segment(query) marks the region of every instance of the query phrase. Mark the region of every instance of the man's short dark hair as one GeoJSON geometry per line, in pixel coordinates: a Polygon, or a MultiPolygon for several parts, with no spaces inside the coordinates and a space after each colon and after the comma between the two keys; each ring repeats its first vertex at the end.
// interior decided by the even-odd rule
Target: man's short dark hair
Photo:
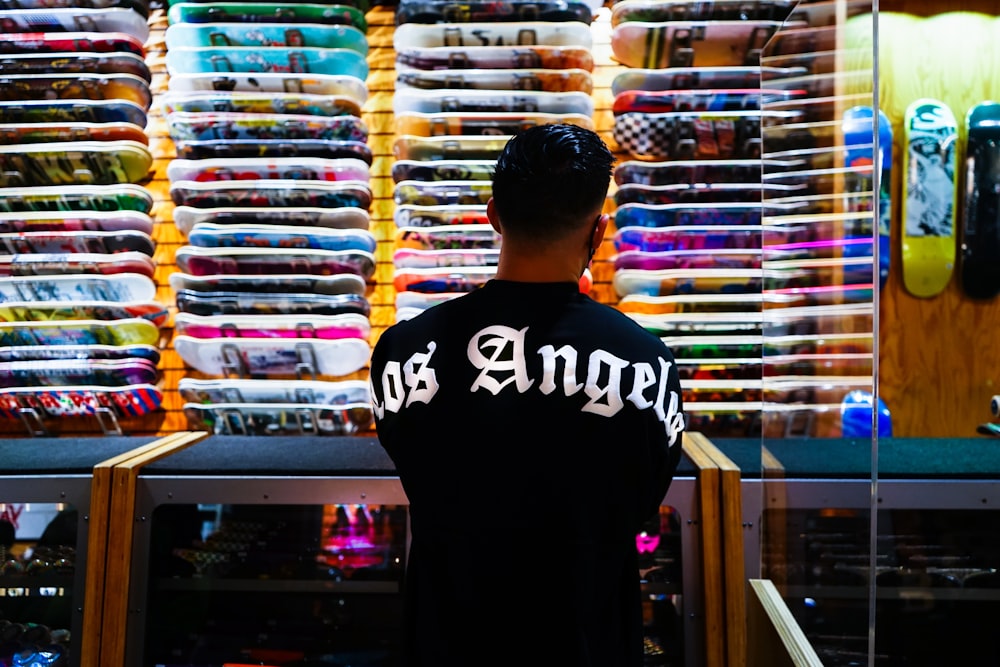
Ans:
{"type": "Polygon", "coordinates": [[[602,209],[608,190],[615,158],[597,133],[573,124],[544,124],[523,130],[510,139],[497,161],[492,186],[495,209],[506,230],[521,237],[535,237],[541,240],[553,240],[581,226],[593,224],[592,216],[602,209]]]}

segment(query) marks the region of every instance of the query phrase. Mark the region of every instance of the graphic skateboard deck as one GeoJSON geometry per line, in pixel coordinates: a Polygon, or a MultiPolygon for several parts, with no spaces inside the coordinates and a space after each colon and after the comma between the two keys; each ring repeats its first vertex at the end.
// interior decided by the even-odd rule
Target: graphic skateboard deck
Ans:
{"type": "Polygon", "coordinates": [[[299,73],[353,76],[363,82],[367,77],[369,69],[365,55],[351,49],[312,47],[242,47],[178,47],[168,50],[166,60],[168,74],[197,73],[299,73]]]}
{"type": "Polygon", "coordinates": [[[394,234],[395,247],[421,250],[500,249],[501,237],[490,225],[476,224],[457,224],[428,227],[398,227],[394,234]]]}
{"type": "Polygon", "coordinates": [[[192,246],[183,246],[176,251],[176,263],[182,272],[200,276],[221,274],[261,275],[291,273],[310,273],[324,275],[340,273],[355,273],[369,280],[374,273],[375,259],[371,253],[353,250],[347,251],[335,251],[311,249],[237,248],[203,248],[192,246]]]}
{"type": "Polygon", "coordinates": [[[148,235],[152,234],[154,223],[149,215],[136,211],[68,211],[43,212],[24,212],[0,213],[0,235],[15,232],[44,232],[137,231],[148,235]]]}
{"type": "Polygon", "coordinates": [[[761,180],[762,160],[706,160],[671,160],[654,162],[650,161],[626,160],[618,163],[614,170],[614,180],[618,186],[629,184],[653,186],[708,183],[749,183],[761,180]]]}
{"type": "Polygon", "coordinates": [[[159,328],[151,321],[141,318],[131,318],[112,321],[90,320],[76,320],[33,322],[0,322],[0,346],[31,345],[155,345],[159,338],[159,328]]]}
{"type": "Polygon", "coordinates": [[[2,79],[5,84],[0,90],[0,100],[7,101],[48,100],[58,99],[65,100],[112,100],[119,99],[133,102],[148,111],[153,98],[147,80],[135,75],[122,73],[108,74],[50,74],[34,73],[32,74],[3,74],[2,79]]]}
{"type": "Polygon", "coordinates": [[[178,381],[178,391],[184,402],[205,404],[224,403],[302,403],[320,405],[343,405],[357,403],[370,403],[369,382],[362,380],[322,381],[292,380],[280,382],[265,380],[237,379],[202,379],[183,377],[178,381]]]}
{"type": "Polygon", "coordinates": [[[761,271],[757,269],[685,269],[650,271],[630,269],[616,271],[612,281],[615,292],[620,297],[630,294],[645,294],[651,296],[675,294],[728,293],[755,293],[761,291],[761,271]]]}
{"type": "Polygon", "coordinates": [[[651,252],[659,252],[683,250],[746,249],[759,249],[761,245],[762,225],[709,225],[707,226],[682,226],[655,228],[643,227],[618,227],[613,237],[614,246],[618,253],[633,250],[651,252]]]}
{"type": "Polygon", "coordinates": [[[293,315],[303,318],[318,316],[333,316],[354,314],[366,317],[370,314],[370,304],[364,296],[356,294],[321,295],[302,293],[265,294],[258,291],[242,292],[194,292],[182,290],[176,293],[176,305],[180,312],[201,316],[241,315],[248,316],[276,316],[293,315]]]}
{"type": "Polygon", "coordinates": [[[466,205],[424,206],[403,204],[396,206],[393,216],[394,222],[398,228],[409,227],[429,227],[441,225],[489,224],[485,205],[466,205]]]}
{"type": "Polygon", "coordinates": [[[408,23],[397,26],[393,32],[393,47],[397,53],[408,49],[433,47],[540,46],[581,47],[589,51],[592,47],[593,41],[590,25],[576,21],[564,22],[518,21],[514,22],[476,22],[445,24],[424,24],[408,23]]]}
{"type": "Polygon", "coordinates": [[[79,99],[63,100],[34,99],[14,102],[0,102],[0,122],[9,123],[96,122],[98,123],[115,122],[130,123],[144,128],[146,124],[146,110],[143,106],[127,100],[101,100],[79,99]]]}
{"type": "Polygon", "coordinates": [[[633,68],[627,69],[616,74],[611,83],[612,97],[630,90],[654,92],[661,91],[698,89],[699,90],[760,88],[762,76],[768,75],[779,79],[808,72],[807,68],[773,68],[754,65],[743,65],[739,66],[705,67],[633,68]]]}
{"type": "Polygon", "coordinates": [[[399,69],[396,74],[395,89],[397,94],[407,89],[424,90],[450,89],[457,90],[491,90],[562,92],[580,92],[590,95],[593,91],[593,78],[588,70],[577,68],[549,69],[548,68],[452,68],[432,70],[419,70],[399,69]]]}
{"type": "Polygon", "coordinates": [[[374,425],[372,403],[359,403],[335,406],[294,403],[230,403],[208,404],[185,403],[182,409],[192,428],[211,432],[216,435],[267,436],[289,436],[312,435],[337,436],[349,435],[369,429],[374,425]]]}
{"type": "Polygon", "coordinates": [[[65,345],[49,346],[29,345],[27,346],[11,346],[0,349],[0,362],[61,360],[65,361],[88,360],[115,360],[142,359],[154,365],[158,364],[160,357],[159,349],[151,345],[132,345],[128,346],[108,345],[65,345]]]}
{"type": "Polygon", "coordinates": [[[614,117],[612,135],[620,147],[637,158],[652,160],[681,159],[752,159],[761,157],[761,127],[769,123],[786,122],[796,117],[797,112],[750,111],[688,112],[645,113],[637,112],[621,113],[614,117]]]}
{"type": "Polygon", "coordinates": [[[395,61],[398,73],[412,70],[429,71],[440,70],[517,69],[580,70],[590,73],[595,68],[592,50],[582,46],[567,46],[536,45],[532,46],[444,46],[403,48],[396,51],[395,61]]]}
{"type": "Polygon", "coordinates": [[[108,411],[121,418],[142,416],[158,410],[162,403],[162,392],[154,385],[142,384],[119,387],[81,386],[34,388],[11,388],[0,390],[0,413],[10,418],[21,418],[23,410],[34,410],[39,417],[62,418],[76,416],[86,416],[108,411]]]}
{"type": "Polygon", "coordinates": [[[91,231],[83,230],[70,232],[61,231],[45,232],[16,232],[0,233],[0,247],[10,255],[39,253],[44,254],[80,253],[109,254],[127,252],[138,252],[152,257],[155,250],[155,244],[150,236],[143,232],[129,230],[119,231],[91,231]]]}
{"type": "Polygon", "coordinates": [[[480,287],[495,276],[496,267],[452,267],[423,269],[417,268],[409,268],[395,269],[393,275],[393,284],[397,292],[408,291],[429,293],[440,292],[467,292],[472,291],[480,287]]]}
{"type": "Polygon", "coordinates": [[[276,93],[225,91],[169,91],[160,96],[160,107],[164,115],[176,112],[231,112],[270,114],[292,114],[322,116],[361,116],[361,104],[353,97],[346,95],[320,95],[288,92],[276,93]]]}
{"type": "Polygon", "coordinates": [[[733,268],[744,269],[761,267],[762,253],[756,249],[725,248],[713,250],[675,250],[654,252],[631,250],[616,254],[613,260],[615,270],[634,269],[653,271],[693,268],[733,268]]]}
{"type": "Polygon", "coordinates": [[[233,158],[281,158],[292,157],[333,159],[356,158],[371,164],[373,157],[372,149],[365,142],[337,140],[289,139],[251,139],[245,140],[220,139],[203,141],[175,141],[177,156],[182,159],[207,159],[224,157],[233,158]]]}
{"type": "Polygon", "coordinates": [[[695,185],[687,184],[652,186],[628,183],[619,185],[612,198],[619,207],[629,204],[638,204],[661,205],[683,203],[701,203],[709,205],[724,203],[758,202],[776,197],[788,197],[807,192],[806,184],[790,185],[765,184],[749,182],[747,183],[704,183],[695,185]]]}
{"type": "Polygon", "coordinates": [[[488,181],[403,181],[396,184],[393,193],[393,201],[398,205],[421,205],[425,206],[448,205],[481,205],[485,206],[492,195],[492,183],[488,181]]]}
{"type": "Polygon", "coordinates": [[[170,24],[189,23],[236,23],[240,24],[263,23],[295,23],[341,25],[351,25],[363,31],[367,31],[367,21],[363,12],[356,7],[346,4],[334,5],[298,3],[230,2],[178,2],[170,4],[167,17],[170,24]]]}
{"type": "Polygon", "coordinates": [[[15,302],[102,301],[119,303],[132,302],[147,302],[155,298],[156,286],[147,275],[122,273],[111,276],[97,275],[8,276],[0,278],[0,304],[15,302]]]}
{"type": "Polygon", "coordinates": [[[743,312],[749,309],[760,310],[764,295],[722,294],[692,294],[657,296],[630,294],[620,299],[617,308],[623,312],[628,313],[653,315],[660,314],[719,312],[743,312]]]}
{"type": "Polygon", "coordinates": [[[540,21],[563,22],[575,21],[589,24],[594,16],[590,6],[582,2],[559,0],[509,0],[470,2],[443,2],[439,0],[427,0],[422,2],[414,2],[408,1],[400,3],[395,12],[395,21],[397,25],[409,23],[430,24],[449,24],[479,22],[523,22],[540,21]]]}
{"type": "Polygon", "coordinates": [[[704,21],[687,20],[654,22],[624,21],[612,29],[611,44],[613,55],[618,62],[627,67],[646,68],[748,66],[759,65],[762,49],[778,28],[783,26],[782,21],[756,21],[734,20],[704,21]]]}
{"type": "MultiPolygon", "coordinates": [[[[30,9],[35,10],[59,7],[71,7],[75,4],[70,0],[4,0],[0,6],[6,9],[30,9]]],[[[96,0],[88,3],[88,7],[97,9],[108,8],[126,8],[131,9],[146,17],[150,14],[147,0],[96,0]]]]}
{"type": "Polygon", "coordinates": [[[142,127],[129,122],[97,122],[68,121],[64,122],[20,123],[0,123],[0,140],[4,144],[60,143],[73,142],[112,141],[129,141],[148,146],[149,139],[142,127]]]}
{"type": "Polygon", "coordinates": [[[241,140],[248,141],[263,139],[300,139],[366,142],[368,138],[368,128],[360,117],[344,115],[328,117],[294,114],[269,114],[234,112],[177,112],[166,115],[167,130],[175,141],[241,140]]]}
{"type": "Polygon", "coordinates": [[[169,80],[169,89],[170,93],[203,92],[261,93],[343,96],[351,98],[361,105],[367,100],[368,90],[365,81],[351,75],[338,75],[272,72],[237,73],[205,72],[201,73],[180,73],[172,75],[169,80]]]}
{"type": "Polygon", "coordinates": [[[353,294],[363,296],[368,288],[364,278],[356,274],[335,274],[326,276],[295,274],[274,274],[267,276],[250,276],[218,274],[206,276],[195,276],[179,272],[170,274],[169,283],[175,293],[185,290],[192,292],[268,292],[309,293],[319,295],[353,294]]]}
{"type": "Polygon", "coordinates": [[[357,338],[367,340],[371,332],[370,320],[365,315],[354,313],[327,316],[315,315],[307,317],[291,314],[277,314],[264,316],[246,315],[202,316],[183,312],[177,314],[174,322],[175,334],[198,338],[223,338],[232,337],[255,338],[319,338],[324,339],[357,338]]]}
{"type": "Polygon", "coordinates": [[[173,181],[170,186],[170,196],[175,204],[203,208],[232,207],[291,207],[300,206],[326,208],[349,207],[367,210],[372,203],[372,190],[366,181],[327,181],[263,179],[259,180],[219,181],[215,182],[183,181],[173,181]]]}
{"type": "Polygon", "coordinates": [[[338,251],[355,250],[374,253],[377,245],[375,236],[369,230],[353,229],[337,229],[319,228],[309,229],[280,225],[220,225],[209,223],[200,223],[193,228],[188,235],[188,242],[194,246],[210,247],[291,248],[314,248],[338,251]]]}
{"type": "Polygon", "coordinates": [[[874,157],[874,139],[873,112],[871,106],[855,106],[844,113],[844,134],[846,147],[845,166],[852,169],[854,173],[846,178],[846,188],[849,193],[858,193],[863,196],[849,196],[848,211],[873,210],[872,198],[864,195],[875,190],[874,169],[878,170],[879,180],[878,207],[879,261],[879,277],[880,287],[884,285],[889,276],[891,256],[891,240],[890,236],[892,215],[891,198],[891,173],[893,142],[891,122],[882,110],[878,111],[878,129],[879,157],[877,166],[874,157]]]}
{"type": "Polygon", "coordinates": [[[804,91],[795,90],[787,91],[760,87],[725,89],[721,88],[701,90],[697,89],[652,91],[625,90],[614,96],[612,110],[615,115],[634,112],[649,113],[660,113],[682,111],[736,111],[759,110],[763,102],[801,97],[804,91]]]}
{"type": "Polygon", "coordinates": [[[394,184],[409,180],[420,181],[462,181],[474,180],[491,181],[495,167],[495,161],[489,160],[443,160],[437,161],[395,160],[391,168],[391,174],[394,184]]]}
{"type": "Polygon", "coordinates": [[[1000,293],[1000,229],[997,224],[1000,219],[1000,148],[1000,104],[993,102],[981,102],[970,109],[965,120],[967,135],[966,164],[966,184],[962,222],[961,286],[964,293],[973,299],[990,299],[1000,293]]]}
{"type": "Polygon", "coordinates": [[[359,159],[351,158],[331,159],[309,158],[217,158],[198,160],[173,159],[167,166],[167,176],[170,181],[180,181],[184,180],[204,182],[235,180],[291,180],[324,181],[370,181],[370,169],[368,164],[359,159]]]}
{"type": "Polygon", "coordinates": [[[121,33],[133,36],[141,43],[145,43],[150,33],[147,17],[131,8],[112,7],[100,8],[59,7],[40,9],[24,9],[0,10],[0,25],[5,33],[121,33]]]}
{"type": "MultiPolygon", "coordinates": [[[[836,50],[839,26],[835,25],[811,27],[803,21],[785,22],[783,28],[767,46],[766,53],[762,54],[765,62],[772,65],[776,56],[797,56],[815,60],[815,54],[826,53],[836,50]]],[[[817,69],[813,71],[823,71],[817,69]]]]}
{"type": "Polygon", "coordinates": [[[485,248],[462,249],[450,250],[401,248],[393,253],[392,261],[395,269],[485,266],[497,266],[499,258],[499,249],[485,248]]]}
{"type": "Polygon", "coordinates": [[[153,204],[153,197],[145,188],[132,184],[114,184],[105,186],[72,186],[50,187],[0,188],[0,212],[13,213],[17,212],[96,211],[106,212],[125,211],[133,211],[149,215],[153,204]]]}
{"type": "Polygon", "coordinates": [[[264,207],[230,207],[198,208],[187,206],[179,206],[174,209],[174,224],[185,237],[195,225],[202,222],[207,223],[232,225],[251,224],[272,224],[302,227],[319,227],[337,229],[370,229],[370,215],[366,210],[355,207],[343,207],[328,209],[313,207],[283,207],[279,209],[264,207]]]}
{"type": "Polygon", "coordinates": [[[5,32],[0,34],[0,54],[49,54],[70,52],[107,54],[125,52],[145,58],[144,44],[145,39],[140,39],[130,34],[118,32],[112,33],[85,32],[41,32],[19,33],[5,32]]]}
{"type": "Polygon", "coordinates": [[[592,116],[572,113],[531,113],[449,112],[431,113],[403,112],[395,115],[395,129],[397,135],[422,136],[475,136],[480,135],[499,136],[508,136],[537,125],[550,124],[571,124],[588,129],[595,129],[592,116]]]}
{"type": "Polygon", "coordinates": [[[720,0],[693,3],[688,0],[620,0],[612,6],[611,19],[612,27],[627,21],[661,22],[668,21],[702,21],[725,20],[752,21],[766,20],[781,21],[785,20],[797,3],[793,0],[760,0],[749,5],[741,0],[720,0]]]}
{"type": "Polygon", "coordinates": [[[0,276],[30,276],[76,274],[97,274],[108,275],[124,273],[137,273],[152,278],[155,268],[151,256],[142,252],[98,253],[82,252],[78,253],[32,253],[16,255],[0,255],[0,276]]]}
{"type": "Polygon", "coordinates": [[[244,378],[265,377],[292,377],[305,375],[344,376],[360,370],[368,363],[371,351],[369,343],[356,337],[332,340],[314,339],[303,341],[284,339],[258,338],[199,339],[186,336],[175,336],[174,349],[187,365],[207,375],[222,376],[236,375],[244,378]]]}
{"type": "Polygon", "coordinates": [[[614,214],[615,225],[620,229],[626,227],[658,227],[728,225],[761,225],[761,206],[751,203],[732,202],[728,203],[722,202],[709,207],[699,203],[655,204],[626,204],[618,208],[614,214]]]}
{"type": "Polygon", "coordinates": [[[957,149],[958,130],[957,122],[949,108],[940,102],[928,99],[919,99],[909,105],[904,116],[904,153],[903,168],[904,180],[902,218],[902,252],[901,265],[904,285],[908,292],[917,297],[932,297],[944,290],[951,278],[956,258],[957,149]]]}
{"type": "Polygon", "coordinates": [[[148,82],[152,81],[152,75],[142,56],[129,52],[105,53],[72,51],[65,52],[20,53],[15,56],[0,56],[0,74],[24,75],[29,74],[60,74],[64,75],[75,74],[131,74],[148,82]]]}
{"type": "Polygon", "coordinates": [[[169,26],[164,33],[165,42],[168,50],[183,47],[286,47],[290,48],[313,47],[348,49],[366,56],[368,52],[368,43],[364,32],[353,26],[288,23],[278,24],[253,24],[213,22],[208,24],[176,23],[169,26]]]}
{"type": "Polygon", "coordinates": [[[409,309],[424,310],[438,304],[460,296],[460,293],[426,293],[407,291],[397,292],[395,303],[397,309],[409,309]]]}
{"type": "MultiPolygon", "coordinates": [[[[658,337],[682,335],[727,335],[736,336],[761,334],[763,317],[762,312],[735,312],[664,314],[649,315],[631,313],[627,315],[645,329],[658,337]]],[[[691,390],[691,384],[684,388],[691,390]]]]}
{"type": "Polygon", "coordinates": [[[496,160],[499,156],[510,137],[506,136],[475,135],[423,137],[412,135],[397,136],[393,143],[393,154],[397,160],[415,160],[426,161],[459,159],[480,160],[496,160]]]}
{"type": "Polygon", "coordinates": [[[119,386],[139,384],[154,384],[157,380],[158,372],[155,365],[144,359],[112,360],[61,360],[41,360],[10,362],[0,362],[0,388],[24,387],[90,385],[109,386],[119,386]]]}
{"type": "Polygon", "coordinates": [[[557,93],[540,91],[517,91],[505,92],[494,90],[465,90],[458,92],[451,90],[427,90],[407,89],[394,92],[392,104],[394,114],[415,113],[514,113],[577,114],[591,117],[594,112],[594,102],[589,94],[578,92],[557,93]]]}
{"type": "Polygon", "coordinates": [[[0,187],[46,186],[86,184],[91,185],[103,185],[140,182],[148,176],[153,160],[150,150],[141,143],[129,141],[111,141],[107,142],[77,142],[0,146],[0,187]]]}

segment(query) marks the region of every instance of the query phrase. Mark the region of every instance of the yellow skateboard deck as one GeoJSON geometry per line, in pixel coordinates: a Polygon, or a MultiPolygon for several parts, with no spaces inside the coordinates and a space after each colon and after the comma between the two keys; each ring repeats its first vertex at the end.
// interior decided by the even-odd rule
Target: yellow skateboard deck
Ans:
{"type": "Polygon", "coordinates": [[[902,241],[901,267],[905,289],[914,296],[924,298],[936,296],[945,289],[954,271],[956,254],[956,234],[955,230],[957,187],[957,150],[958,126],[953,113],[944,103],[923,97],[908,105],[904,118],[904,152],[903,161],[904,183],[901,237],[902,241]]]}

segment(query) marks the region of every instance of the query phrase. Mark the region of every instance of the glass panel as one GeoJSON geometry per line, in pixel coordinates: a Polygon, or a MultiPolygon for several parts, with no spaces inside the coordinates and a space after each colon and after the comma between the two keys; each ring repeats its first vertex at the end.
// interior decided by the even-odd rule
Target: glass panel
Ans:
{"type": "Polygon", "coordinates": [[[872,431],[877,375],[876,317],[880,286],[888,276],[888,201],[879,191],[884,172],[891,164],[891,142],[880,141],[879,129],[888,130],[875,104],[874,25],[871,0],[801,2],[762,53],[762,89],[776,93],[762,97],[762,165],[764,190],[762,224],[762,476],[761,575],[774,581],[825,665],[865,664],[869,650],[870,604],[868,569],[872,547],[871,500],[874,443],[872,431]],[[803,471],[832,480],[813,480],[823,500],[814,499],[816,509],[802,510],[804,500],[786,482],[803,471]],[[846,475],[853,482],[837,485],[846,475]]]}
{"type": "Polygon", "coordinates": [[[66,504],[0,502],[0,665],[14,664],[15,655],[21,664],[68,664],[73,649],[72,638],[76,616],[74,610],[80,603],[83,591],[76,588],[76,562],[79,513],[73,506],[66,504]]]}
{"type": "Polygon", "coordinates": [[[281,506],[237,505],[210,506],[188,505],[160,505],[153,513],[144,665],[181,665],[237,663],[287,664],[294,661],[341,664],[386,664],[397,659],[401,601],[400,594],[407,533],[406,507],[375,505],[289,505],[281,506]]]}
{"type": "Polygon", "coordinates": [[[1000,515],[996,511],[897,509],[877,512],[876,520],[879,530],[875,575],[877,620],[872,664],[867,662],[868,577],[870,569],[867,553],[869,511],[862,509],[840,508],[800,508],[780,511],[776,516],[765,515],[766,525],[787,525],[789,560],[770,559],[765,574],[784,589],[790,608],[825,665],[952,665],[959,650],[964,664],[995,664],[1000,656],[1000,641],[989,628],[1000,600],[1000,515]]]}

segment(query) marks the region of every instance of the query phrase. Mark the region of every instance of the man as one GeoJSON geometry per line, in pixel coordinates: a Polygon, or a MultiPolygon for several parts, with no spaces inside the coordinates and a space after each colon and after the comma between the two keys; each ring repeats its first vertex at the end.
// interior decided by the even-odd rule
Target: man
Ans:
{"type": "Polygon", "coordinates": [[[547,124],[523,131],[510,140],[497,162],[487,214],[502,240],[497,276],[481,288],[386,329],[372,353],[371,378],[378,436],[395,465],[410,504],[412,536],[404,588],[406,664],[419,667],[550,666],[630,667],[642,665],[642,620],[635,537],[643,522],[656,514],[679,461],[683,426],[679,379],[668,347],[623,314],[580,293],[577,282],[604,236],[609,218],[601,213],[607,195],[614,158],[597,133],[569,124],[547,124]]]}

